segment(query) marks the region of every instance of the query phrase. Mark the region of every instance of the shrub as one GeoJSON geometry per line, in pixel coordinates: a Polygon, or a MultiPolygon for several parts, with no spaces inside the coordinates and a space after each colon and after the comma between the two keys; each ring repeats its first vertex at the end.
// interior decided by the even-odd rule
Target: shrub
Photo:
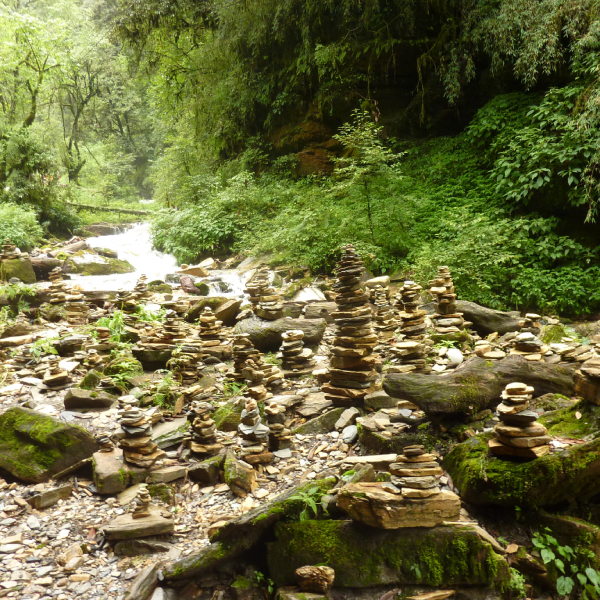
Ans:
{"type": "Polygon", "coordinates": [[[0,242],[8,238],[21,249],[25,249],[32,248],[39,239],[43,237],[43,229],[39,224],[34,210],[27,207],[17,206],[13,204],[0,204],[0,242]]]}

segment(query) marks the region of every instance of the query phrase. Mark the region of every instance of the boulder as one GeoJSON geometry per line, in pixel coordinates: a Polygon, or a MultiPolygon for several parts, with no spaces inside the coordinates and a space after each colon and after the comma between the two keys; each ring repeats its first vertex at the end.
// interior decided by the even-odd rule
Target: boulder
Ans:
{"type": "Polygon", "coordinates": [[[38,279],[47,279],[49,272],[53,269],[57,267],[61,267],[63,261],[55,258],[44,256],[40,256],[38,257],[31,257],[30,260],[35,274],[38,279]]]}
{"type": "Polygon", "coordinates": [[[234,494],[241,497],[245,497],[248,493],[252,493],[258,486],[256,479],[256,471],[248,464],[236,458],[232,452],[228,452],[225,457],[224,466],[224,474],[225,482],[234,494]]]}
{"type": "Polygon", "coordinates": [[[370,289],[374,289],[378,285],[385,287],[390,285],[390,276],[381,276],[370,279],[365,282],[365,287],[370,289]]]}
{"type": "Polygon", "coordinates": [[[0,279],[7,281],[12,278],[17,278],[24,283],[29,284],[36,282],[36,276],[31,262],[29,258],[15,258],[13,259],[3,259],[0,263],[0,279]]]}
{"type": "Polygon", "coordinates": [[[208,296],[210,293],[210,288],[209,284],[203,281],[199,281],[201,282],[196,282],[192,285],[195,289],[195,293],[202,296],[208,296]]]}
{"type": "Polygon", "coordinates": [[[53,488],[43,490],[40,492],[26,498],[27,503],[36,510],[43,510],[56,504],[60,500],[66,500],[71,494],[73,486],[70,482],[68,484],[53,488]]]}
{"type": "Polygon", "coordinates": [[[294,433],[307,434],[325,434],[336,430],[336,423],[345,411],[343,407],[338,407],[314,418],[298,426],[294,431],[294,433]]]}
{"type": "Polygon", "coordinates": [[[585,503],[600,492],[600,438],[584,444],[571,445],[565,452],[550,454],[525,463],[488,456],[488,442],[493,434],[482,434],[471,438],[453,448],[443,461],[443,465],[452,478],[455,487],[464,501],[478,506],[527,507],[547,508],[574,501],[585,503]]]}
{"type": "Polygon", "coordinates": [[[223,468],[225,457],[222,455],[211,457],[200,462],[196,463],[189,467],[188,472],[188,477],[193,481],[201,483],[208,487],[219,483],[221,477],[220,474],[223,468]]]}
{"type": "Polygon", "coordinates": [[[441,490],[438,494],[415,501],[405,499],[402,494],[395,494],[387,491],[382,487],[382,483],[361,482],[347,485],[342,488],[338,495],[337,506],[346,513],[355,521],[374,527],[385,529],[394,529],[416,527],[434,527],[440,525],[445,521],[458,521],[461,506],[459,497],[451,491],[441,490]]]}
{"type": "Polygon", "coordinates": [[[217,319],[218,320],[222,321],[224,326],[232,326],[235,324],[235,320],[243,300],[229,300],[217,307],[214,311],[214,313],[217,319]]]}
{"type": "Polygon", "coordinates": [[[187,294],[196,295],[206,295],[209,293],[203,293],[195,286],[194,279],[189,275],[182,275],[179,279],[180,284],[183,292],[187,294]]]}
{"type": "Polygon", "coordinates": [[[64,262],[63,267],[63,272],[68,273],[72,273],[86,276],[95,275],[106,275],[127,273],[131,273],[136,270],[128,261],[120,259],[109,258],[86,252],[68,257],[64,262]]]}
{"type": "Polygon", "coordinates": [[[38,483],[47,481],[57,474],[85,459],[90,458],[98,448],[98,444],[93,437],[80,427],[68,424],[25,408],[13,407],[0,416],[0,467],[19,479],[27,482],[38,483]]]}
{"type": "Polygon", "coordinates": [[[116,543],[114,549],[115,555],[132,557],[156,553],[168,552],[174,545],[165,541],[156,539],[133,539],[131,540],[124,540],[116,543]]]}
{"type": "Polygon", "coordinates": [[[121,226],[102,222],[100,223],[93,224],[85,226],[85,230],[98,236],[115,235],[125,231],[126,227],[121,226]]]}
{"type": "Polygon", "coordinates": [[[180,269],[179,274],[182,275],[190,275],[196,277],[208,277],[209,273],[207,269],[199,265],[192,265],[184,269],[180,269]]]}
{"type": "Polygon", "coordinates": [[[308,319],[324,318],[328,323],[333,323],[332,313],[338,310],[335,302],[317,302],[306,305],[305,316],[308,319]]]}
{"type": "Polygon", "coordinates": [[[237,334],[248,334],[250,340],[257,349],[261,351],[274,351],[278,350],[282,343],[282,339],[281,334],[287,331],[294,330],[302,330],[305,334],[304,339],[304,343],[309,346],[318,344],[322,340],[327,324],[325,319],[293,319],[287,318],[270,321],[261,319],[254,315],[249,318],[238,322],[234,331],[237,334]]]}
{"type": "Polygon", "coordinates": [[[142,569],[135,578],[122,600],[150,600],[158,586],[158,573],[160,564],[155,562],[155,563],[142,569]]]}
{"type": "Polygon", "coordinates": [[[500,402],[500,395],[506,385],[515,381],[522,382],[534,387],[536,397],[551,392],[571,396],[574,390],[573,367],[562,365],[552,365],[542,362],[529,362],[519,355],[509,355],[506,359],[491,362],[477,357],[470,358],[450,373],[441,375],[410,374],[392,374],[385,377],[383,384],[384,390],[392,397],[412,402],[425,412],[428,418],[435,422],[463,419],[484,409],[497,406],[500,402]]]}
{"type": "Polygon", "coordinates": [[[145,482],[148,470],[129,465],[123,461],[123,453],[120,448],[116,448],[110,452],[96,452],[93,456],[92,467],[93,465],[93,478],[94,484],[99,494],[115,494],[123,491],[133,485],[145,482]]]}
{"type": "Polygon", "coordinates": [[[117,399],[116,397],[105,392],[96,392],[79,388],[69,388],[66,393],[64,399],[64,405],[66,410],[77,409],[91,409],[110,408],[117,399]]]}
{"type": "Polygon", "coordinates": [[[149,516],[137,519],[132,518],[132,513],[121,514],[101,529],[105,538],[109,540],[128,540],[151,536],[169,534],[174,531],[174,521],[171,514],[168,511],[159,509],[155,507],[150,507],[151,514],[149,516]]]}
{"type": "Polygon", "coordinates": [[[509,569],[506,560],[496,553],[489,542],[481,538],[477,531],[467,525],[429,528],[407,528],[400,530],[382,530],[347,521],[329,520],[309,520],[302,522],[280,523],[275,527],[276,541],[268,543],[267,557],[270,576],[277,585],[295,584],[295,572],[300,566],[324,564],[335,570],[335,586],[343,588],[362,588],[391,584],[430,586],[476,585],[490,587],[509,580],[509,569]]]}
{"type": "Polygon", "coordinates": [[[118,253],[114,250],[106,248],[95,248],[96,252],[101,256],[109,258],[118,258],[118,253]]]}
{"type": "Polygon", "coordinates": [[[196,302],[194,298],[190,301],[195,303],[190,308],[188,312],[185,316],[185,320],[190,323],[192,323],[199,319],[200,315],[206,306],[210,307],[214,312],[219,307],[229,301],[229,299],[225,297],[214,296],[201,299],[196,302]]]}

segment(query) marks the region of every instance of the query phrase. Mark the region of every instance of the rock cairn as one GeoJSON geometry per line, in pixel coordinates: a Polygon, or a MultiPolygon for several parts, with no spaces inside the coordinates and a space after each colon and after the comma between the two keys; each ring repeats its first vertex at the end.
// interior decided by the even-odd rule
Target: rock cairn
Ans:
{"type": "Polygon", "coordinates": [[[50,271],[49,278],[51,282],[50,291],[50,304],[61,304],[65,302],[67,297],[67,291],[66,284],[63,280],[62,275],[62,271],[60,267],[56,267],[50,271]]]}
{"type": "Polygon", "coordinates": [[[157,444],[152,441],[152,420],[143,410],[134,406],[118,410],[118,420],[125,435],[119,440],[118,445],[123,451],[124,458],[126,462],[141,468],[147,468],[152,466],[156,461],[165,457],[165,453],[159,449],[157,444]]]}
{"type": "Polygon", "coordinates": [[[397,301],[396,307],[400,309],[397,315],[400,321],[399,332],[407,339],[422,339],[426,331],[426,325],[425,320],[426,312],[420,308],[421,294],[422,287],[414,282],[407,280],[400,289],[396,297],[397,301]]]}
{"type": "Polygon", "coordinates": [[[248,334],[235,334],[233,344],[233,368],[229,371],[228,375],[237,381],[244,381],[246,378],[243,371],[249,360],[254,361],[260,358],[260,353],[253,345],[249,339],[248,334]]]}
{"type": "Polygon", "coordinates": [[[336,334],[333,341],[329,373],[330,380],[321,387],[327,398],[337,406],[349,406],[363,403],[364,397],[378,389],[376,366],[379,362],[371,355],[379,340],[372,327],[372,313],[368,297],[361,285],[361,278],[364,271],[364,263],[356,253],[354,246],[348,245],[343,248],[344,254],[336,266],[336,282],[332,288],[336,295],[337,312],[331,313],[336,325],[336,334]]]}
{"type": "Polygon", "coordinates": [[[292,435],[291,430],[286,427],[285,407],[274,402],[269,402],[265,407],[264,411],[270,432],[269,437],[269,449],[275,451],[287,448],[291,448],[292,444],[292,435]]]}
{"type": "Polygon", "coordinates": [[[274,288],[270,287],[270,271],[267,265],[263,263],[258,268],[256,272],[247,283],[245,291],[250,297],[249,299],[253,307],[253,311],[258,317],[269,320],[275,320],[283,317],[283,307],[280,296],[274,288]]]}
{"type": "Polygon", "coordinates": [[[400,365],[393,365],[388,368],[388,373],[428,372],[431,370],[428,366],[427,361],[427,349],[421,340],[403,340],[396,343],[394,346],[390,347],[390,351],[393,356],[400,361],[400,365]]]}
{"type": "Polygon", "coordinates": [[[99,446],[99,451],[106,453],[114,451],[114,445],[109,436],[104,434],[97,437],[96,440],[99,446]]]}
{"type": "Polygon", "coordinates": [[[134,501],[134,509],[132,515],[132,519],[138,519],[150,516],[151,514],[150,508],[151,502],[151,497],[146,484],[140,484],[136,497],[134,501]]]}
{"type": "Polygon", "coordinates": [[[427,453],[424,446],[419,445],[405,447],[402,455],[398,455],[395,463],[390,464],[391,482],[396,488],[400,489],[403,497],[412,500],[425,499],[440,493],[439,478],[443,473],[437,461],[437,457],[427,453]]]}
{"type": "Polygon", "coordinates": [[[551,439],[543,425],[536,423],[538,414],[528,409],[534,388],[523,383],[516,382],[507,385],[501,394],[502,402],[497,408],[500,421],[494,428],[495,439],[489,440],[489,448],[493,455],[534,459],[550,453],[549,443],[551,439]]]}
{"type": "Polygon", "coordinates": [[[49,387],[61,387],[71,383],[72,379],[68,372],[60,367],[60,357],[54,356],[48,358],[48,368],[43,379],[43,383],[49,387]]]}
{"type": "Polygon", "coordinates": [[[199,336],[204,347],[216,346],[220,345],[225,337],[222,331],[222,321],[218,321],[211,308],[207,306],[202,312],[199,320],[200,324],[200,329],[199,336]]]}
{"type": "Polygon", "coordinates": [[[547,349],[539,338],[531,332],[523,332],[518,334],[514,340],[514,344],[513,349],[509,352],[512,354],[519,354],[529,361],[542,361],[542,354],[546,352],[547,349]]]}
{"type": "Polygon", "coordinates": [[[2,252],[0,256],[0,259],[13,259],[19,257],[19,253],[16,252],[16,246],[11,242],[9,238],[6,238],[2,245],[2,252]]]}
{"type": "Polygon", "coordinates": [[[150,292],[148,291],[147,280],[147,275],[141,275],[138,279],[131,294],[136,301],[141,299],[150,297],[150,292]]]}
{"type": "Polygon", "coordinates": [[[541,316],[537,314],[533,313],[527,313],[523,318],[519,320],[519,326],[521,332],[531,333],[535,335],[539,334],[541,330],[541,326],[540,322],[541,316]]]}
{"type": "Polygon", "coordinates": [[[197,402],[188,414],[188,418],[191,422],[191,429],[189,437],[186,439],[187,445],[192,453],[208,456],[217,455],[223,446],[217,441],[217,430],[216,425],[211,416],[213,409],[212,405],[207,402],[197,402]]]}
{"type": "Polygon", "coordinates": [[[65,317],[69,325],[78,327],[86,325],[88,319],[89,307],[83,294],[80,290],[71,289],[70,294],[66,297],[65,308],[65,317]]]}
{"type": "MultiPolygon", "coordinates": [[[[245,408],[242,410],[238,432],[241,438],[241,450],[240,454],[242,458],[251,464],[255,462],[263,462],[257,455],[264,455],[269,443],[269,436],[270,430],[266,425],[262,424],[257,402],[252,398],[246,398],[245,403],[245,408]]],[[[272,455],[264,456],[269,462],[272,458],[272,455]]]]}
{"type": "Polygon", "coordinates": [[[446,266],[441,266],[435,279],[430,282],[430,292],[436,297],[436,313],[432,318],[436,332],[440,334],[446,334],[457,333],[465,328],[465,323],[462,313],[457,313],[457,304],[455,290],[449,268],[446,266]]]}
{"type": "Polygon", "coordinates": [[[574,377],[575,385],[575,393],[591,403],[600,405],[600,356],[594,356],[583,363],[575,373],[574,377]]]}
{"type": "Polygon", "coordinates": [[[388,290],[380,285],[376,285],[373,291],[375,310],[375,323],[374,327],[378,335],[380,341],[388,340],[393,337],[397,325],[389,298],[388,290]]]}
{"type": "Polygon", "coordinates": [[[303,339],[305,334],[303,330],[291,330],[281,334],[283,342],[276,357],[282,360],[282,367],[285,377],[289,378],[305,376],[311,373],[315,364],[312,350],[304,347],[303,339]]]}
{"type": "MultiPolygon", "coordinates": [[[[282,384],[284,380],[284,375],[278,367],[264,361],[263,356],[252,344],[249,339],[248,334],[234,334],[233,351],[233,368],[228,372],[228,376],[238,381],[242,381],[249,380],[251,387],[258,386],[266,386],[270,388],[276,388],[282,384]]],[[[263,400],[262,396],[259,400],[263,400]]]]}

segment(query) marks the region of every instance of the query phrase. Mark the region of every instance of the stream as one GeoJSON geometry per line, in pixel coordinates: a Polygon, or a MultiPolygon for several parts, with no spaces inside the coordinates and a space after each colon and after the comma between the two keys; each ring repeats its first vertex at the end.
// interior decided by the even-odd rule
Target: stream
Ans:
{"type": "MultiPolygon", "coordinates": [[[[152,248],[152,242],[150,236],[150,224],[146,222],[134,224],[131,228],[122,233],[110,235],[88,238],[87,243],[94,248],[105,248],[116,251],[119,259],[127,260],[135,269],[133,273],[107,275],[103,276],[91,276],[73,275],[71,280],[79,285],[85,290],[100,290],[115,291],[121,289],[133,289],[138,278],[142,275],[147,275],[148,281],[159,280],[164,281],[167,275],[175,273],[179,268],[176,258],[172,255],[163,253],[152,248]]],[[[245,283],[250,273],[232,270],[211,270],[208,277],[203,279],[210,287],[209,296],[220,296],[234,298],[243,298],[245,283]]]]}

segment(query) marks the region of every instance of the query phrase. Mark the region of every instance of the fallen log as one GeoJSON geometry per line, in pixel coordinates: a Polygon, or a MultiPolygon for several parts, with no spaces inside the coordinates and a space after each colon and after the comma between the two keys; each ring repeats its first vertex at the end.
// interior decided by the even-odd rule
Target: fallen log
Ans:
{"type": "Polygon", "coordinates": [[[557,393],[569,396],[574,393],[574,367],[567,365],[553,365],[542,362],[530,362],[518,355],[511,355],[499,361],[490,361],[475,357],[470,358],[455,370],[443,375],[431,375],[407,373],[387,375],[383,382],[383,389],[392,397],[412,402],[425,412],[429,419],[437,423],[461,420],[482,410],[497,406],[500,402],[500,394],[508,383],[521,382],[534,387],[534,397],[549,393],[557,393]]]}
{"type": "Polygon", "coordinates": [[[62,266],[62,261],[58,259],[50,257],[30,257],[31,263],[37,278],[39,279],[47,276],[50,271],[55,268],[62,266]]]}
{"type": "Polygon", "coordinates": [[[107,207],[96,205],[81,204],[79,203],[66,203],[77,210],[83,210],[102,211],[138,215],[146,215],[150,214],[149,211],[130,209],[107,207]]]}

